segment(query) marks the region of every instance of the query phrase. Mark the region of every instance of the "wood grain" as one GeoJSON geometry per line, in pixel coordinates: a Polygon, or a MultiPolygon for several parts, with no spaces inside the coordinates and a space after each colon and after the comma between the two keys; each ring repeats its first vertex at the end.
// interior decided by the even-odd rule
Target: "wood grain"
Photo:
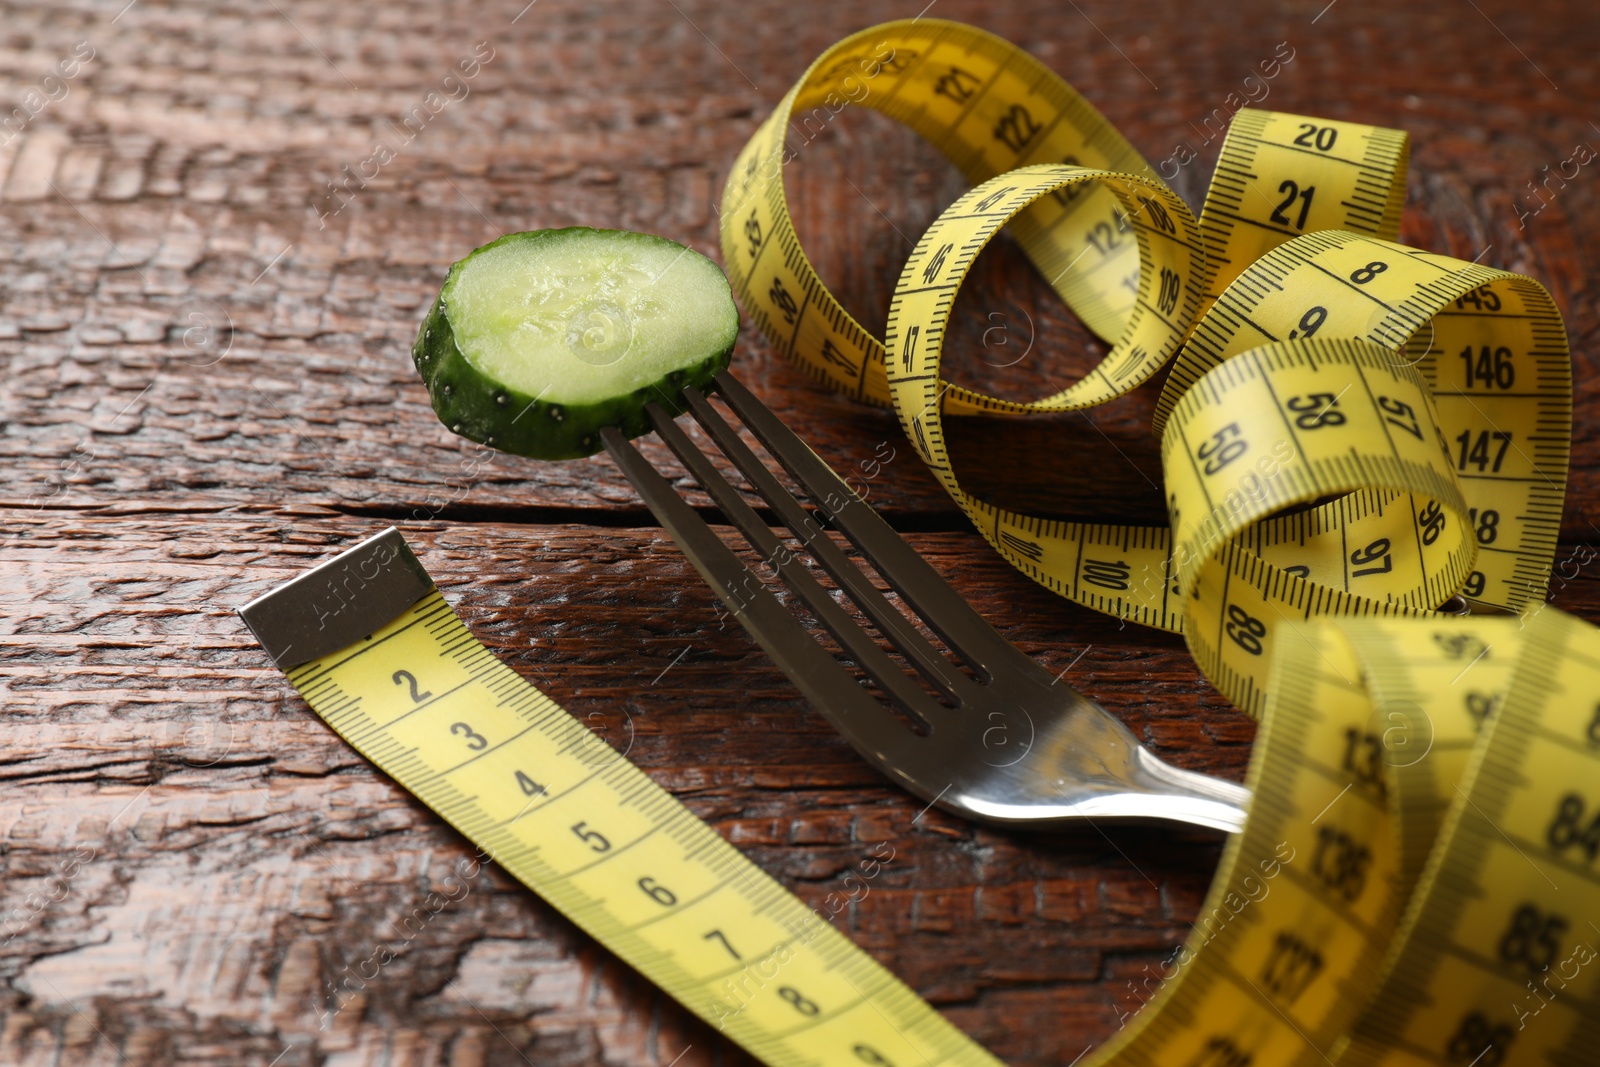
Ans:
{"type": "MultiPolygon", "coordinates": [[[[1041,835],[996,833],[936,813],[885,783],[812,713],[742,631],[720,625],[712,597],[605,459],[549,465],[477,452],[438,426],[408,360],[410,337],[449,263],[500,232],[573,223],[657,231],[718,257],[716,202],[733,155],[809,60],[846,32],[920,9],[883,3],[394,3],[369,7],[310,0],[267,4],[115,1],[75,7],[7,2],[0,25],[0,238],[0,534],[0,1064],[712,1064],[749,1062],[497,870],[454,879],[473,849],[320,726],[239,625],[233,607],[390,521],[397,521],[478,635],[808,901],[820,902],[879,841],[896,857],[840,921],[855,939],[1009,1064],[1064,1064],[1116,1032],[1139,977],[1185,936],[1220,850],[1209,835],[1124,827],[1041,835]],[[408,139],[404,121],[482,41],[493,56],[408,139]],[[358,170],[378,139],[407,143],[335,213],[327,184],[358,170]],[[83,41],[94,55],[58,84],[47,78],[83,41]],[[435,914],[424,902],[454,885],[467,890],[435,914]],[[382,946],[397,957],[374,975],[365,962],[382,946]]],[[[1568,321],[1577,385],[1573,467],[1559,560],[1600,541],[1600,379],[1596,375],[1600,168],[1549,185],[1541,211],[1528,188],[1600,135],[1600,27],[1579,0],[1437,8],[1247,2],[1214,12],[1179,4],[939,2],[928,14],[978,23],[1024,45],[1082,90],[1154,161],[1187,138],[1202,154],[1172,184],[1198,209],[1217,150],[1193,130],[1281,40],[1296,49],[1263,106],[1408,128],[1414,143],[1404,241],[1532,274],[1550,288],[1568,321]]],[[[904,449],[872,483],[872,499],[1011,640],[1112,708],[1166,759],[1239,778],[1254,729],[1209,689],[1175,637],[1116,625],[1058,600],[998,561],[904,449]]],[[[787,180],[799,232],[819,270],[863,324],[878,329],[911,239],[963,188],[952,167],[891,122],[848,111],[806,148],[787,180]]],[[[951,425],[957,465],[970,487],[1000,502],[1058,516],[1160,521],[1150,388],[1088,415],[951,425]]],[[[1004,238],[986,253],[959,303],[952,372],[1010,395],[1037,394],[1087,367],[1096,347],[1004,238]]],[[[840,470],[900,439],[893,417],[826,394],[774,357],[747,325],[736,372],[840,470]]],[[[1598,564],[1556,589],[1556,604],[1600,621],[1598,564]]]]}

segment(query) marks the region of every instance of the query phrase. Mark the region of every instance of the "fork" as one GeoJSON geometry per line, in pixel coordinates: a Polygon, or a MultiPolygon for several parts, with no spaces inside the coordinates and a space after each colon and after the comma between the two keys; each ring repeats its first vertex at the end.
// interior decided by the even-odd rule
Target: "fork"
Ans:
{"type": "Polygon", "coordinates": [[[726,370],[715,378],[716,393],[809,496],[829,526],[843,534],[956,658],[947,657],[875,585],[697,389],[683,390],[688,410],[776,516],[905,662],[896,662],[825,587],[660,405],[647,406],[651,426],[726,516],[872,684],[864,685],[745,564],[618,429],[601,431],[606,449],[664,527],[728,608],[808,700],[870,764],[931,806],[987,823],[1036,826],[1103,817],[1164,819],[1235,832],[1242,827],[1251,792],[1237,784],[1171,766],[1146,749],[1116,717],[1051,674],[1002,636],[811,449],[726,370]]]}

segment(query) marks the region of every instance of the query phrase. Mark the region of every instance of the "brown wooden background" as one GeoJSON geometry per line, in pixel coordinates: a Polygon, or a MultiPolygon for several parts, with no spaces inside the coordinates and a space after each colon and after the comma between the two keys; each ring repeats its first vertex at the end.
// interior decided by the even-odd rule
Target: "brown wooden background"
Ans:
{"type": "MultiPolygon", "coordinates": [[[[819,902],[881,840],[897,855],[841,922],[855,939],[1010,1064],[1068,1064],[1138,1004],[1129,984],[1185,936],[1219,853],[1214,837],[1128,827],[1039,835],[992,832],[937,813],[885,784],[812,714],[741,631],[718,628],[714,600],[605,459],[554,465],[501,456],[482,465],[434,420],[407,353],[419,317],[451,261],[500,232],[580,223],[661,232],[717,257],[715,201],[734,152],[813,56],[850,30],[917,13],[923,1],[717,4],[696,0],[334,3],[329,0],[0,4],[0,103],[27,121],[0,149],[0,507],[0,939],[0,1064],[709,1064],[747,1061],[504,875],[489,871],[410,939],[401,924],[471,849],[316,722],[243,629],[231,609],[343,546],[397,521],[477,633],[808,901],[819,902]],[[340,213],[318,221],[329,181],[360,162],[481,41],[494,57],[340,213]],[[398,956],[353,999],[329,990],[384,945],[398,956]],[[68,81],[42,81],[81,41],[95,53],[68,81]]],[[[1575,458],[1560,559],[1600,539],[1600,391],[1595,350],[1600,249],[1600,162],[1587,164],[1521,229],[1512,197],[1600,138],[1600,29],[1589,1],[1188,5],[1177,2],[938,3],[927,14],[979,23],[1027,47],[1091,97],[1153,161],[1165,158],[1282,41],[1296,50],[1263,106],[1408,128],[1414,145],[1405,241],[1529,273],[1549,286],[1568,318],[1578,381],[1575,458]]],[[[1058,600],[998,562],[905,451],[872,484],[873,499],[1010,638],[1109,706],[1173,762],[1241,776],[1253,728],[1208,688],[1174,637],[1117,625],[1058,600]]],[[[845,114],[788,172],[801,238],[849,307],[876,329],[913,238],[963,186],[946,163],[877,115],[845,114]]],[[[1111,408],[1009,428],[959,423],[957,459],[972,485],[1006,502],[1073,517],[1160,519],[1149,389],[1111,408]]],[[[1081,370],[1093,346],[1004,241],[963,293],[960,376],[1022,393],[1081,370]]],[[[777,361],[748,327],[735,367],[839,469],[900,437],[893,417],[828,396],[777,361]]],[[[1556,593],[1555,603],[1600,622],[1594,564],[1556,593]]],[[[1173,184],[1198,209],[1217,144],[1173,184]]]]}

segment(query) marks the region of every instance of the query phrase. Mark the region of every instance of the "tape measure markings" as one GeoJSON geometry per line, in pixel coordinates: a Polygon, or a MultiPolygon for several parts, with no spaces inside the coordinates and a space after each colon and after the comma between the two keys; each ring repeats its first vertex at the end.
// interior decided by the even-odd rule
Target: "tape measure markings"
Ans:
{"type": "MultiPolygon", "coordinates": [[[[779,979],[761,984],[726,1023],[729,1031],[755,1053],[775,1062],[880,1062],[858,1052],[852,1036],[868,1032],[873,1053],[893,1063],[880,1049],[901,1047],[938,1062],[993,1062],[829,928],[797,946],[795,910],[804,910],[626,762],[504,667],[480,671],[480,662],[499,663],[478,645],[463,643],[467,632],[452,612],[446,620],[434,591],[413,610],[348,653],[292,672],[331,723],[361,749],[589,931],[710,1020],[720,1019],[706,992],[749,968],[744,959],[704,965],[715,945],[704,945],[695,968],[680,960],[710,917],[724,930],[741,909],[770,934],[752,942],[780,957],[805,952],[816,964],[785,963],[779,979]],[[424,692],[466,671],[482,700],[436,699],[404,719],[379,705],[405,713],[409,693],[388,678],[395,663],[408,663],[424,692]],[[560,826],[580,803],[585,814],[600,817],[590,832],[611,832],[604,855],[585,857],[586,842],[575,834],[557,856],[549,849],[564,840],[560,826]],[[557,796],[522,797],[507,770],[532,761],[553,784],[563,775],[584,783],[557,796]],[[429,750],[462,733],[469,749],[474,736],[507,740],[467,765],[429,750]],[[530,810],[509,829],[494,808],[530,810]],[[664,902],[650,890],[670,888],[676,895],[664,913],[650,910],[664,902]],[[453,782],[469,774],[478,793],[466,798],[453,782]],[[408,744],[421,730],[432,728],[431,745],[408,744]],[[816,1009],[785,1019],[792,1002],[816,1009]],[[436,625],[416,627],[414,617],[429,612],[436,625]],[[504,752],[510,756],[491,771],[482,764],[504,752]],[[362,729],[386,723],[382,739],[362,729]],[[452,719],[472,725],[445,732],[452,719]],[[449,665],[442,677],[428,662],[449,665]],[[629,882],[642,891],[630,899],[629,882]]],[[[1265,747],[1291,742],[1301,754],[1253,770],[1264,803],[1230,851],[1257,864],[1307,819],[1327,821],[1331,803],[1344,803],[1351,784],[1319,753],[1332,750],[1312,735],[1328,730],[1321,690],[1306,693],[1304,712],[1271,717],[1263,730],[1265,747]],[[1306,774],[1316,776],[1315,816],[1306,802],[1306,774]]],[[[1193,1038],[1191,1022],[1213,1018],[1220,981],[1262,1014],[1275,1017],[1283,1008],[1232,959],[1272,918],[1265,897],[1256,911],[1207,931],[1203,950],[1159,1013],[1121,1063],[1171,1063],[1159,1050],[1193,1038]]],[[[1318,878],[1289,861],[1273,864],[1273,874],[1285,874],[1276,900],[1317,908],[1318,878]]],[[[1332,915],[1357,938],[1343,950],[1371,954],[1373,904],[1355,910],[1335,899],[1332,915]]],[[[1343,810],[1340,820],[1364,808],[1369,821],[1386,813],[1362,793],[1363,807],[1343,810]]],[[[1279,1042],[1258,1020],[1237,1032],[1279,1042]]],[[[1347,697],[1360,691],[1349,680],[1323,675],[1347,697]]],[[[1323,674],[1322,653],[1306,651],[1315,667],[1304,676],[1323,674]]],[[[1318,1038],[1305,1017],[1282,1021],[1318,1038]]]]}
{"type": "MultiPolygon", "coordinates": [[[[1512,982],[1481,949],[1490,926],[1467,914],[1489,868],[1532,842],[1492,838],[1488,823],[1527,827],[1545,816],[1555,784],[1519,773],[1526,760],[1553,762],[1536,749],[1565,741],[1572,769],[1600,765],[1600,756],[1516,709],[1543,699],[1560,672],[1583,666],[1600,692],[1600,660],[1585,652],[1545,667],[1530,654],[1553,645],[1551,628],[1581,626],[1549,609],[1530,622],[1502,711],[1490,716],[1472,751],[1480,766],[1427,858],[1435,870],[1406,885],[1420,841],[1404,849],[1397,839],[1423,808],[1402,805],[1398,823],[1392,795],[1374,787],[1377,762],[1352,762],[1347,738],[1379,713],[1377,690],[1413,692],[1436,705],[1449,688],[1409,680],[1442,673],[1482,644],[1468,671],[1494,649],[1516,648],[1517,621],[1450,621],[1461,633],[1441,635],[1437,619],[1393,622],[1357,641],[1349,619],[1286,629],[1274,657],[1275,678],[1249,775],[1257,798],[1244,832],[1231,839],[1189,946],[1190,960],[1093,1063],[1273,1067],[1304,1062],[1351,1034],[1336,1067],[1359,1062],[1366,1027],[1401,1028],[1438,1001],[1439,982],[1478,972],[1498,990],[1512,982]],[[1453,893],[1460,899],[1405,927],[1390,985],[1402,978],[1429,993],[1364,1007],[1405,901],[1453,893]],[[1505,733],[1521,743],[1487,743],[1505,733]]],[[[315,709],[352,744],[585,930],[697,1013],[772,1064],[991,1064],[995,1061],[636,769],[479,645],[434,589],[414,606],[349,648],[288,671],[315,709]],[[533,768],[542,780],[535,795],[512,771],[533,768]]],[[[1549,1027],[1545,1044],[1577,1048],[1575,1024],[1549,1027]]],[[[388,575],[380,575],[347,609],[363,613],[388,575]]],[[[1429,1050],[1406,1033],[1377,1048],[1429,1050]]],[[[419,567],[395,553],[390,564],[414,581],[419,567]]],[[[1592,994],[1551,1017],[1579,1019],[1592,994]]],[[[291,586],[264,599],[304,596],[305,586],[291,586]]],[[[1582,629],[1590,646],[1600,649],[1600,631],[1582,629]]],[[[1270,361],[1260,356],[1245,367],[1258,375],[1270,361]]],[[[1600,879],[1587,871],[1582,880],[1600,894],[1600,879]]],[[[245,616],[261,633],[253,604],[245,616]]]]}
{"type": "MultiPolygon", "coordinates": [[[[988,103],[997,85],[1007,78],[1015,79],[1016,64],[1020,63],[1034,71],[1032,82],[1016,81],[1016,87],[1024,95],[1044,87],[1051,102],[1047,109],[1053,114],[1044,116],[1047,126],[1040,126],[1030,115],[1027,119],[1027,137],[1021,147],[1026,152],[1041,154],[1063,143],[1056,133],[1085,116],[1094,116],[1098,125],[1093,136],[1081,137],[1082,130],[1073,131],[1083,143],[1075,147],[1083,149],[1091,147],[1108,156],[1105,162],[1114,165],[1126,160],[1137,160],[1136,153],[1088,105],[1063,85],[1040,64],[999,41],[976,42],[970,33],[941,29],[929,48],[919,50],[918,59],[909,70],[893,72],[888,96],[881,92],[867,103],[923,129],[924,134],[945,145],[946,151],[971,176],[981,153],[969,155],[965,160],[957,158],[952,148],[953,143],[962,139],[954,136],[962,129],[971,130],[973,119],[988,103]],[[963,38],[968,47],[962,55],[999,55],[999,61],[985,64],[966,63],[969,67],[979,65],[992,66],[992,73],[986,71],[981,86],[983,92],[974,92],[965,84],[958,85],[958,94],[963,102],[954,108],[957,124],[943,128],[954,131],[946,138],[927,128],[933,119],[932,105],[940,100],[935,86],[930,85],[924,70],[942,50],[944,39],[953,32],[963,38]],[[912,115],[902,97],[921,75],[923,82],[919,87],[922,104],[920,112],[912,115]],[[974,44],[986,44],[981,49],[974,44]]],[[[740,157],[746,165],[742,180],[737,167],[726,201],[743,207],[742,193],[748,190],[747,182],[754,177],[755,169],[748,165],[769,148],[760,134],[740,157]]],[[[781,208],[781,175],[768,175],[765,191],[772,215],[763,225],[761,220],[752,218],[763,230],[771,230],[776,223],[779,230],[791,231],[786,211],[781,208]]],[[[737,286],[750,289],[764,289],[752,279],[756,267],[746,270],[743,263],[730,259],[730,271],[737,286]]],[[[791,113],[807,83],[803,81],[779,107],[778,116],[791,113]]],[[[875,31],[866,31],[832,54],[846,55],[856,43],[883,37],[875,31]]],[[[877,353],[862,352],[858,358],[845,358],[847,363],[858,368],[882,356],[877,353]]],[[[881,393],[881,386],[875,388],[868,373],[860,376],[856,387],[881,393]]],[[[729,239],[734,231],[733,212],[724,212],[724,238],[729,239]]],[[[1052,272],[1036,246],[1030,250],[1048,276],[1052,272]]],[[[981,137],[968,136],[964,139],[982,150],[987,143],[981,137]]],[[[1055,225],[1084,206],[1080,204],[1071,212],[1063,211],[1051,222],[1055,225]]],[[[1037,156],[1015,154],[1003,162],[1009,166],[1020,160],[1037,156]]],[[[806,263],[796,266],[797,272],[808,278],[814,274],[806,263]]],[[[827,68],[828,56],[813,67],[813,72],[827,68]]],[[[1101,324],[1097,330],[1103,334],[1114,331],[1101,324]]],[[[1037,239],[1024,236],[1024,244],[1036,243],[1037,239]]],[[[850,338],[858,343],[850,347],[877,347],[859,344],[861,339],[850,338]]],[[[973,77],[972,71],[963,71],[963,78],[973,77]]],[[[995,127],[1001,127],[1006,116],[1001,116],[995,127]]],[[[847,350],[835,344],[836,354],[847,350]]],[[[1139,170],[1149,169],[1139,160],[1139,170]]],[[[1093,312],[1086,311],[1086,317],[1094,318],[1093,312]]],[[[1045,103],[1034,101],[1036,106],[1045,107],[1045,103]]],[[[824,368],[825,379],[831,376],[824,368]]]]}
{"type": "MultiPolygon", "coordinates": [[[[764,877],[628,763],[530,687],[477,643],[434,591],[407,617],[347,655],[293,673],[337,730],[526,881],[534,871],[541,893],[647,973],[678,991],[698,983],[710,990],[729,973],[726,962],[697,975],[674,961],[682,938],[671,927],[716,907],[720,922],[724,890],[749,896],[751,918],[798,909],[800,905],[770,881],[758,892],[764,877]],[[585,859],[589,846],[574,834],[564,864],[549,848],[562,839],[549,830],[580,803],[583,811],[605,813],[605,848],[585,859]],[[544,781],[563,769],[573,785],[558,792],[545,787],[537,798],[521,797],[508,768],[536,764],[544,781]],[[432,699],[407,702],[404,688],[343,697],[345,674],[381,688],[394,663],[412,664],[415,674],[394,680],[432,699]],[[423,745],[404,742],[431,730],[433,736],[460,738],[469,749],[485,748],[465,762],[440,760],[423,745]],[[455,784],[467,774],[477,786],[492,770],[503,787],[466,797],[455,784]],[[373,697],[420,705],[390,716],[363,704],[373,697]],[[640,899],[629,908],[612,883],[640,881],[640,899]],[[475,701],[457,697],[468,691],[441,685],[439,670],[452,679],[464,672],[475,701]],[[654,865],[669,867],[672,881],[643,885],[654,865]],[[509,819],[488,814],[495,805],[513,814],[509,819]],[[377,666],[361,662],[367,652],[376,652],[377,666]],[[648,912],[670,898],[672,904],[656,915],[648,912]],[[611,761],[596,770],[589,766],[597,757],[611,761]],[[417,626],[417,617],[425,615],[434,625],[417,626]]],[[[768,1057],[810,1033],[858,1023],[861,1008],[886,1012],[916,999],[877,996],[896,982],[844,942],[813,941],[814,975],[840,973],[860,994],[832,1000],[813,1016],[746,1043],[768,1057]]],[[[760,950],[794,951],[794,935],[764,939],[760,950]]],[[[973,1047],[961,1038],[954,1047],[973,1047]]]]}
{"type": "Polygon", "coordinates": [[[1404,133],[1355,124],[1244,108],[1236,114],[1228,130],[1201,217],[1210,269],[1203,312],[1242,270],[1285,239],[1306,231],[1335,228],[1369,233],[1391,239],[1397,234],[1408,140],[1404,133]],[[1249,189],[1271,208],[1273,201],[1255,184],[1267,168],[1293,172],[1276,189],[1291,194],[1265,221],[1247,215],[1244,194],[1249,189]],[[1330,178],[1342,195],[1337,204],[1347,209],[1337,216],[1318,211],[1312,218],[1313,195],[1319,186],[1326,192],[1330,178]],[[1340,142],[1348,145],[1353,137],[1363,143],[1362,158],[1356,162],[1331,151],[1340,142]],[[1304,203],[1294,229],[1282,211],[1298,201],[1304,203]],[[1329,163],[1353,165],[1353,176],[1329,171],[1329,163]],[[1237,231],[1241,221],[1260,231],[1254,238],[1237,231]],[[1327,133],[1327,150],[1317,149],[1315,139],[1327,133]],[[1284,126],[1296,127],[1300,134],[1290,140],[1284,126]],[[1274,138],[1266,134],[1274,126],[1282,131],[1274,138]]]}
{"type": "MultiPolygon", "coordinates": [[[[1486,595],[1482,584],[1469,588],[1467,594],[1512,608],[1528,599],[1525,588],[1542,589],[1544,584],[1528,571],[1539,568],[1549,556],[1545,546],[1554,547],[1552,521],[1539,521],[1536,512],[1525,506],[1529,501],[1525,494],[1521,502],[1512,499],[1510,513],[1523,518],[1526,530],[1518,531],[1512,547],[1522,556],[1542,561],[1531,568],[1518,566],[1519,573],[1500,573],[1495,579],[1501,587],[1499,597],[1486,595]]],[[[1497,308],[1504,302],[1483,287],[1494,284],[1516,294],[1530,309],[1530,321],[1537,319],[1546,330],[1544,335],[1558,342],[1561,336],[1559,322],[1547,295],[1531,281],[1525,283],[1500,276],[1485,267],[1459,271],[1456,282],[1449,286],[1430,286],[1427,299],[1436,302],[1452,296],[1459,302],[1468,298],[1482,300],[1480,294],[1488,295],[1497,308]]],[[[1228,323],[1229,302],[1225,298],[1199,327],[1169,380],[1169,391],[1181,392],[1200,370],[1230,352],[1242,350],[1254,342],[1239,337],[1237,325],[1228,323]]],[[[1538,427],[1548,419],[1556,428],[1566,425],[1569,388],[1567,372],[1554,352],[1540,351],[1536,367],[1538,384],[1547,393],[1538,408],[1538,427]]],[[[1280,287],[1287,276],[1279,264],[1287,265],[1320,249],[1324,252],[1349,238],[1318,234],[1296,240],[1271,253],[1249,273],[1268,266],[1280,287]]],[[[1468,429],[1477,434],[1490,429],[1483,424],[1492,421],[1476,398],[1461,398],[1466,415],[1455,413],[1454,400],[1448,400],[1441,406],[1453,438],[1468,429]]],[[[1565,463],[1558,434],[1536,434],[1549,449],[1530,459],[1530,466],[1543,467],[1537,474],[1521,473],[1506,477],[1537,477],[1555,483],[1557,474],[1564,480],[1565,463]]],[[[1415,295],[1397,302],[1384,301],[1409,313],[1405,318],[1426,318],[1430,308],[1415,295]]],[[[1369,335],[1392,344],[1403,340],[1402,331],[1381,325],[1369,335]]],[[[1494,511],[1496,519],[1509,512],[1501,500],[1471,500],[1481,511],[1494,511]]],[[[1408,254],[1408,258],[1437,270],[1436,258],[1408,254]]],[[[1423,370],[1437,379],[1437,360],[1419,360],[1423,370]]],[[[1259,294],[1245,292],[1239,298],[1251,307],[1263,301],[1259,294]]],[[[1473,475],[1469,482],[1488,482],[1490,477],[1479,477],[1470,464],[1459,473],[1473,475]]],[[[1258,321],[1245,310],[1237,314],[1247,318],[1265,334],[1272,330],[1258,321]]],[[[1402,328],[1405,333],[1416,332],[1407,325],[1402,328]]],[[[1488,400],[1491,408],[1498,402],[1488,400]]]]}

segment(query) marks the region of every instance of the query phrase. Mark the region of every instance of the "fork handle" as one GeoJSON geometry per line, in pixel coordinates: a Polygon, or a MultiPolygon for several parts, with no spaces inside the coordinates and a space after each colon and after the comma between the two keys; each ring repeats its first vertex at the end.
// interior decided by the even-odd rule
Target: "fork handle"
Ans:
{"type": "Polygon", "coordinates": [[[1142,785],[1146,783],[1161,801],[1161,817],[1236,832],[1242,830],[1252,797],[1250,789],[1233,782],[1167,764],[1143,747],[1135,749],[1136,774],[1142,785]]]}

